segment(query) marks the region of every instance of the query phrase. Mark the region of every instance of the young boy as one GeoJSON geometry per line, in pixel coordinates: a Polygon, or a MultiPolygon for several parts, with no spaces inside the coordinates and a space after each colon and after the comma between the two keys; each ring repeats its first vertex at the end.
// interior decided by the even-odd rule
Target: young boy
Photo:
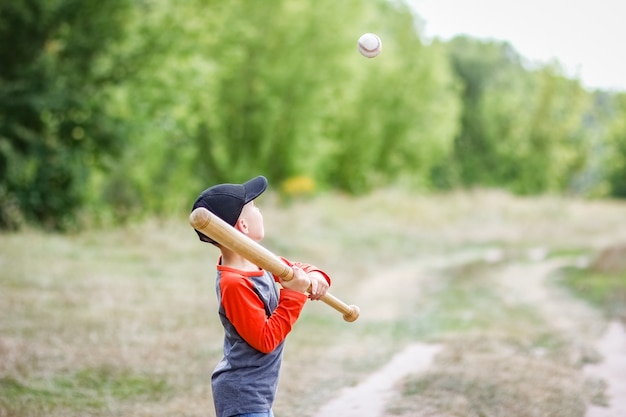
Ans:
{"type": "MultiPolygon", "coordinates": [[[[273,417],[272,407],[276,392],[283,353],[284,341],[297,319],[307,299],[317,300],[327,293],[331,281],[327,274],[314,266],[281,259],[294,270],[294,278],[286,283],[196,230],[201,241],[211,243],[219,248],[221,253],[217,262],[216,292],[219,305],[219,316],[225,331],[224,346],[224,356],[212,373],[212,388],[217,417],[273,417]],[[276,282],[282,284],[282,290],[278,290],[276,282]]],[[[245,235],[258,242],[264,237],[263,217],[253,201],[267,189],[266,177],[259,176],[241,184],[219,184],[204,190],[194,203],[193,208],[204,207],[245,235]]]]}

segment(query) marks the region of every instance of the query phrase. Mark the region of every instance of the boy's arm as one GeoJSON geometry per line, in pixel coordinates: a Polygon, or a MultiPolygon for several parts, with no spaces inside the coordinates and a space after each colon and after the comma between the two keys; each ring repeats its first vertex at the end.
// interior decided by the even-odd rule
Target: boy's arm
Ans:
{"type": "Polygon", "coordinates": [[[291,330],[308,298],[306,294],[296,291],[283,288],[280,292],[279,304],[272,314],[268,318],[263,302],[254,290],[252,281],[244,279],[222,279],[220,289],[222,302],[227,318],[234,326],[241,337],[254,348],[264,353],[268,353],[272,351],[284,340],[291,330]]]}

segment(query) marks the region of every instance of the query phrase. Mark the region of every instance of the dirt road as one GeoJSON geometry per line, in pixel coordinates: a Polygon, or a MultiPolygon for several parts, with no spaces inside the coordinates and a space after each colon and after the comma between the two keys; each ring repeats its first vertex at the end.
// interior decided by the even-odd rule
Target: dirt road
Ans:
{"type": "MultiPolygon", "coordinates": [[[[539,251],[533,251],[524,261],[509,262],[488,278],[506,303],[513,305],[526,304],[540,314],[550,326],[567,337],[572,347],[570,361],[583,363],[596,353],[600,355],[601,361],[596,364],[586,366],[583,372],[591,378],[601,379],[606,385],[606,403],[601,406],[590,404],[585,417],[609,417],[626,416],[626,333],[619,323],[611,323],[603,334],[605,323],[601,314],[584,302],[575,298],[553,283],[550,278],[560,267],[577,262],[575,259],[548,259],[539,251]]],[[[400,381],[408,375],[429,371],[434,359],[446,346],[417,343],[407,347],[386,364],[356,386],[346,387],[331,401],[319,409],[315,417],[341,416],[346,417],[383,417],[389,415],[388,408],[400,381]]],[[[368,292],[373,298],[385,292],[390,303],[370,303],[377,306],[381,314],[397,314],[399,302],[394,303],[388,289],[383,292],[381,288],[370,288],[368,292]]],[[[404,265],[404,279],[418,280],[425,275],[423,259],[420,265],[404,265]]],[[[488,262],[499,261],[500,257],[491,249],[483,254],[483,259],[488,262]]],[[[436,265],[440,261],[432,260],[429,265],[436,265]]],[[[471,263],[472,256],[464,260],[471,263]]],[[[406,282],[401,286],[411,287],[406,282]]]]}

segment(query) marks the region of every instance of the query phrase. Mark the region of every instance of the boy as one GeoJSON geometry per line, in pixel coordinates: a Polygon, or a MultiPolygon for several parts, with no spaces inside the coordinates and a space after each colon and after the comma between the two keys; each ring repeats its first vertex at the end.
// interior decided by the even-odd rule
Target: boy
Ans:
{"type": "MultiPolygon", "coordinates": [[[[220,245],[202,233],[196,230],[201,241],[211,243],[221,249],[217,264],[216,290],[219,306],[219,316],[225,331],[224,346],[224,356],[212,373],[212,388],[217,417],[273,417],[272,406],[276,392],[285,338],[291,330],[308,298],[317,300],[327,293],[331,281],[327,274],[314,266],[281,259],[294,269],[294,276],[292,280],[285,282],[258,267],[238,254],[220,245]],[[283,288],[279,291],[275,282],[280,282],[283,288]]],[[[194,203],[193,208],[204,207],[253,240],[259,242],[264,236],[263,217],[253,201],[267,189],[266,177],[259,176],[241,184],[219,184],[204,190],[194,203]]]]}

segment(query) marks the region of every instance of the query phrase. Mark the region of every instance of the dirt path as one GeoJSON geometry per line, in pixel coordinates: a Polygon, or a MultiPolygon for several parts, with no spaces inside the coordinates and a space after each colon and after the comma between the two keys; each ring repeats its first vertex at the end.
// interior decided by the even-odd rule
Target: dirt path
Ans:
{"type": "MultiPolygon", "coordinates": [[[[597,345],[592,342],[598,340],[602,333],[604,322],[600,313],[581,300],[575,299],[563,290],[550,283],[548,279],[552,273],[566,264],[570,264],[573,260],[545,260],[539,256],[527,262],[511,263],[495,275],[493,284],[500,289],[502,296],[507,302],[515,304],[521,303],[533,305],[556,330],[571,338],[573,348],[571,361],[583,361],[585,352],[596,349],[605,359],[596,365],[585,368],[591,376],[603,379],[609,385],[605,393],[609,396],[607,407],[592,406],[588,410],[586,417],[609,417],[626,416],[626,334],[621,324],[613,323],[597,345]]],[[[425,371],[429,368],[435,356],[443,346],[415,343],[399,353],[386,365],[355,387],[346,388],[334,399],[318,410],[314,417],[340,416],[345,417],[383,417],[385,408],[393,393],[394,387],[405,376],[425,371]]],[[[424,265],[414,265],[411,273],[401,275],[417,280],[424,265]]],[[[384,309],[394,304],[380,303],[382,313],[397,314],[396,308],[384,309]]],[[[387,292],[369,291],[370,295],[387,292]]],[[[412,270],[409,265],[404,265],[406,271],[412,270]]]]}
{"type": "Polygon", "coordinates": [[[586,371],[588,375],[604,380],[607,384],[607,407],[591,406],[586,415],[588,417],[621,417],[626,416],[626,332],[624,326],[618,322],[611,322],[602,338],[597,345],[598,350],[605,360],[595,365],[586,367],[586,371]]]}
{"type": "Polygon", "coordinates": [[[321,417],[338,416],[345,417],[382,417],[388,401],[394,393],[394,387],[399,380],[407,375],[422,372],[429,368],[434,356],[439,352],[442,346],[417,343],[407,346],[402,352],[394,356],[390,362],[358,385],[354,387],[345,388],[338,397],[321,408],[314,417],[321,417]]]}
{"type": "MultiPolygon", "coordinates": [[[[428,369],[437,353],[443,348],[439,345],[420,343],[414,343],[407,346],[393,357],[389,362],[357,385],[343,388],[336,397],[318,410],[313,417],[384,417],[387,403],[394,394],[395,387],[400,380],[408,375],[422,372],[428,369]]],[[[423,284],[431,278],[424,269],[466,261],[468,257],[464,255],[459,258],[452,257],[447,261],[443,258],[431,259],[427,264],[423,261],[396,265],[377,274],[372,274],[372,279],[364,281],[355,292],[354,299],[370,307],[362,315],[361,320],[372,318],[392,321],[406,313],[405,309],[412,305],[423,296],[423,284]],[[388,280],[380,278],[383,274],[393,278],[395,284],[391,287],[388,280]],[[392,288],[401,289],[401,292],[393,291],[392,288]]],[[[476,254],[471,254],[470,258],[476,258],[476,254]]]]}
{"type": "MultiPolygon", "coordinates": [[[[602,335],[603,318],[600,313],[581,300],[573,298],[562,289],[550,284],[548,280],[551,274],[559,268],[572,264],[572,260],[551,260],[523,266],[513,265],[508,267],[506,273],[507,279],[499,282],[506,288],[508,296],[517,299],[511,301],[521,301],[533,304],[540,310],[547,321],[556,329],[570,336],[574,346],[579,348],[571,354],[580,356],[590,349],[595,349],[602,357],[599,363],[586,366],[584,370],[587,375],[604,381],[606,387],[607,404],[603,407],[592,405],[588,408],[586,417],[626,417],[626,333],[624,328],[619,322],[611,322],[602,335]]],[[[585,359],[573,357],[573,361],[585,359]]]]}
{"type": "MultiPolygon", "coordinates": [[[[529,262],[511,263],[494,277],[494,285],[499,286],[503,299],[507,302],[513,304],[531,304],[554,329],[569,337],[572,345],[581,350],[593,348],[592,343],[602,335],[604,320],[600,312],[596,310],[583,301],[573,297],[564,289],[549,281],[550,276],[562,267],[570,265],[575,261],[566,259],[554,259],[529,262]]],[[[571,359],[576,362],[575,358],[571,359]]]]}

